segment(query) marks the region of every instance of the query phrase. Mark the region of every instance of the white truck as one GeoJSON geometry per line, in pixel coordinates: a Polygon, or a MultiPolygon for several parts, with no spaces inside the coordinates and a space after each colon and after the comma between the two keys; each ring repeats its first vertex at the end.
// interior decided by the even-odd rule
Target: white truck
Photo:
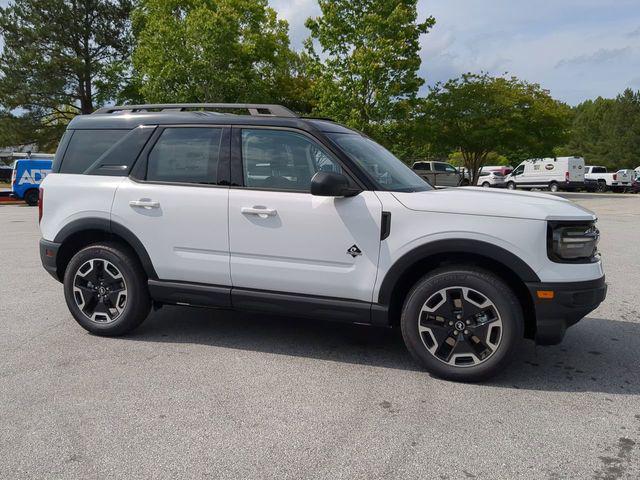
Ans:
{"type": "Polygon", "coordinates": [[[524,189],[543,188],[553,192],[560,190],[573,190],[583,188],[585,180],[584,173],[584,159],[580,157],[558,157],[554,158],[542,158],[525,160],[514,169],[505,179],[507,188],[513,190],[517,188],[524,189]]]}
{"type": "Polygon", "coordinates": [[[614,173],[612,172],[608,172],[606,167],[602,166],[585,166],[585,180],[589,186],[589,184],[593,185],[592,189],[601,192],[605,192],[609,190],[618,191],[622,191],[626,188],[631,188],[634,178],[631,170],[620,170],[614,173]]]}

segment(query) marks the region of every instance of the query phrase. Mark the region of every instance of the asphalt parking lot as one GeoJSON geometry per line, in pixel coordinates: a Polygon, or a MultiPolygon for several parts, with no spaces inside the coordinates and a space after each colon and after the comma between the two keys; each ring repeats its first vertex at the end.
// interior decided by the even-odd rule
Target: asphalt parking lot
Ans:
{"type": "Polygon", "coordinates": [[[600,216],[601,244],[610,291],[606,302],[568,333],[563,345],[542,348],[525,342],[512,368],[488,384],[459,384],[436,380],[416,367],[396,333],[364,328],[169,306],[153,314],[133,335],[116,339],[97,338],[80,329],[66,309],[61,286],[42,270],[38,256],[37,208],[0,205],[0,479],[42,478],[228,478],[425,479],[640,478],[640,196],[578,194],[570,197],[600,216]]]}

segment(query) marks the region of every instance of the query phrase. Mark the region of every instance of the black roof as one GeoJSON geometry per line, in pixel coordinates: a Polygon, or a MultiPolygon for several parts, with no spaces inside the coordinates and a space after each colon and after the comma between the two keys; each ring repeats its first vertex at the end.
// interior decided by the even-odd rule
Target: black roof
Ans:
{"type": "Polygon", "coordinates": [[[259,125],[298,128],[304,130],[318,130],[324,132],[347,133],[358,133],[331,120],[297,117],[293,116],[285,117],[266,115],[239,115],[205,111],[170,111],[138,111],[134,112],[122,111],[111,113],[96,113],[89,115],[78,115],[68,125],[68,129],[124,129],[129,130],[141,125],[201,124],[224,125],[259,125]]]}

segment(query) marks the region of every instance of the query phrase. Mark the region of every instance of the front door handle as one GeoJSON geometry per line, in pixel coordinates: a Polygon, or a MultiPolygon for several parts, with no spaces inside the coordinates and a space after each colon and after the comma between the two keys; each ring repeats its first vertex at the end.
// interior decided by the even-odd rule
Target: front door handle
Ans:
{"type": "Polygon", "coordinates": [[[139,200],[133,200],[128,203],[132,207],[139,207],[148,209],[153,208],[157,208],[161,207],[159,202],[146,199],[141,199],[139,200]]]}
{"type": "Polygon", "coordinates": [[[272,216],[276,216],[278,212],[274,209],[270,209],[262,206],[255,206],[251,207],[241,207],[241,213],[247,215],[256,215],[262,218],[266,218],[272,216]]]}

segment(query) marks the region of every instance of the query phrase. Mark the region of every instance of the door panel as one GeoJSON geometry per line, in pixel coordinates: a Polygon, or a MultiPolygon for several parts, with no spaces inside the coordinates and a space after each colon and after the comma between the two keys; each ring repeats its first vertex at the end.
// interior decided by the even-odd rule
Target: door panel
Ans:
{"type": "Polygon", "coordinates": [[[159,130],[134,167],[136,179],[126,178],[116,191],[112,209],[112,221],[120,223],[138,237],[146,249],[159,279],[227,286],[231,285],[229,262],[228,217],[228,187],[217,184],[228,181],[228,165],[230,133],[228,128],[201,126],[170,126],[159,130]]]}
{"type": "Polygon", "coordinates": [[[183,281],[219,285],[231,285],[229,269],[229,247],[227,226],[228,216],[228,187],[216,187],[139,183],[127,178],[117,189],[112,210],[112,221],[119,223],[134,233],[146,248],[159,279],[183,281]],[[136,206],[136,202],[151,203],[155,206],[136,206]]]}
{"type": "Polygon", "coordinates": [[[356,196],[347,198],[319,197],[308,193],[239,189],[231,189],[229,193],[229,224],[231,259],[231,275],[234,288],[246,288],[371,301],[376,274],[379,253],[382,205],[374,192],[365,191],[356,196]],[[263,214],[253,212],[261,209],[270,211],[263,214]],[[356,248],[352,255],[348,251],[354,244],[356,248]]]}

